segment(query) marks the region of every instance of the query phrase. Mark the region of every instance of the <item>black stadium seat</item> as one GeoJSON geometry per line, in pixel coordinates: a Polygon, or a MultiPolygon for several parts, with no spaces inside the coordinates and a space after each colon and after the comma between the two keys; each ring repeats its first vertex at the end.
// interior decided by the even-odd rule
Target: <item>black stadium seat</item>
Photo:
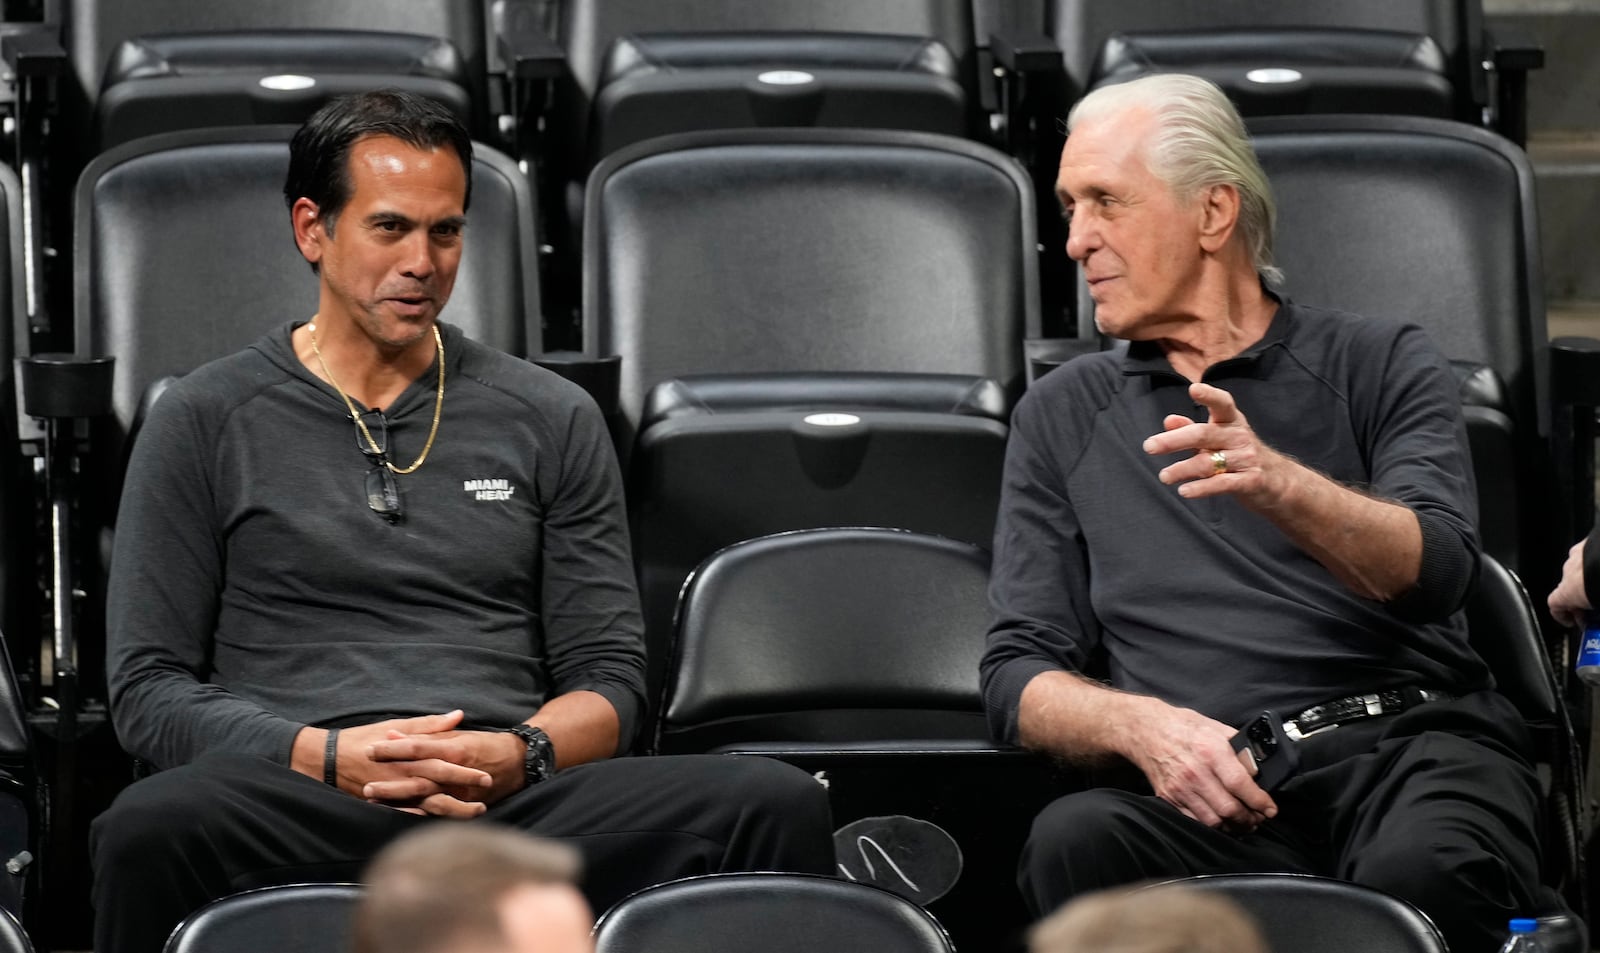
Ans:
{"type": "Polygon", "coordinates": [[[470,125],[483,112],[481,67],[476,75],[454,43],[436,36],[363,30],[259,30],[254,31],[147,33],[125,39],[112,51],[95,104],[93,138],[97,151],[155,133],[219,126],[299,123],[328,100],[381,85],[423,95],[443,103],[470,125]]]}
{"type": "Polygon", "coordinates": [[[594,162],[626,145],[658,135],[712,128],[800,126],[891,128],[964,135],[971,129],[968,84],[952,51],[929,37],[862,33],[632,33],[617,37],[607,51],[592,109],[589,159],[594,162]]]}
{"type": "MultiPolygon", "coordinates": [[[[662,41],[637,39],[640,35],[677,34],[675,56],[710,56],[694,65],[704,68],[718,68],[717,58],[729,66],[751,66],[766,58],[770,69],[824,67],[832,58],[842,65],[879,67],[897,44],[913,44],[898,57],[941,57],[939,50],[953,59],[953,67],[942,63],[932,73],[953,73],[970,98],[975,82],[972,71],[973,23],[970,0],[884,0],[870,4],[846,0],[815,0],[805,3],[750,3],[739,0],[562,0],[555,4],[555,35],[567,58],[568,75],[556,107],[556,126],[580,157],[598,154],[590,146],[590,124],[607,80],[620,81],[619,67],[642,47],[662,41]],[[699,36],[700,45],[692,48],[687,35],[699,36]],[[844,34],[837,46],[827,34],[844,34]]],[[[725,126],[745,125],[738,113],[729,113],[725,126]]],[[[700,128],[706,120],[697,118],[691,128],[700,128]]],[[[738,87],[750,80],[748,68],[738,87]]]]}
{"type": "Polygon", "coordinates": [[[1542,51],[1530,46],[1498,45],[1485,30],[1481,0],[1353,0],[1332,4],[1303,0],[1231,0],[1225,3],[1174,3],[1169,0],[1127,0],[1113,4],[1089,0],[1048,0],[1048,27],[1063,52],[1069,102],[1097,85],[1151,72],[1192,72],[1217,82],[1248,115],[1290,115],[1309,112],[1365,112],[1425,115],[1491,125],[1519,143],[1526,138],[1525,74],[1542,63],[1542,51]]]}
{"type": "Polygon", "coordinates": [[[726,548],[702,564],[686,582],[677,615],[667,697],[656,745],[661,754],[729,750],[846,756],[841,752],[912,753],[925,749],[992,750],[976,675],[988,625],[988,553],[974,544],[882,527],[800,530],[749,540],[726,548]]]}
{"type": "Polygon", "coordinates": [[[1524,153],[1499,136],[1461,123],[1417,118],[1323,116],[1252,120],[1256,148],[1278,201],[1276,259],[1286,272],[1288,292],[1304,303],[1412,321],[1423,326],[1458,367],[1479,485],[1480,530],[1486,550],[1543,591],[1554,585],[1552,562],[1562,553],[1552,479],[1545,319],[1532,169],[1524,153]]]}
{"type": "Polygon", "coordinates": [[[1378,890],[1338,880],[1296,874],[1241,874],[1200,876],[1167,882],[1147,888],[1152,906],[1159,906],[1161,891],[1175,887],[1221,894],[1239,905],[1259,926],[1269,950],[1303,953],[1335,953],[1353,948],[1390,953],[1448,953],[1443,937],[1425,914],[1405,901],[1378,890]]]}
{"type": "Polygon", "coordinates": [[[180,923],[165,944],[165,953],[277,953],[291,950],[297,953],[345,953],[349,948],[354,913],[363,888],[354,884],[293,884],[249,890],[213,901],[180,923]]]}
{"type": "Polygon", "coordinates": [[[591,179],[586,224],[585,360],[620,359],[615,425],[628,471],[653,702],[659,690],[674,599],[687,571],[722,545],[765,532],[850,523],[899,526],[989,544],[1009,405],[1020,385],[1022,340],[1038,323],[1031,191],[1014,162],[984,146],[944,136],[861,130],[746,130],[687,134],[640,143],[604,160],[591,179]]]}
{"type": "Polygon", "coordinates": [[[1038,321],[1031,190],[1015,163],[989,148],[957,139],[910,133],[858,130],[743,130],[657,138],[607,158],[590,179],[585,227],[584,346],[589,357],[621,356],[619,413],[629,439],[637,427],[646,393],[655,383],[689,374],[839,371],[964,374],[992,378],[1014,394],[1022,380],[1022,339],[1036,334],[1038,321]]]}
{"type": "Polygon", "coordinates": [[[959,845],[966,869],[951,893],[931,906],[964,949],[994,949],[1027,918],[1013,884],[1016,861],[1033,816],[1058,793],[1058,781],[1046,760],[1023,750],[997,747],[989,738],[976,672],[988,625],[988,552],[975,545],[918,533],[878,528],[835,528],[784,533],[732,545],[704,562],[683,587],[656,751],[660,753],[716,752],[777,758],[827,777],[836,825],[889,815],[907,815],[939,824],[959,845]]]}
{"type": "MultiPolygon", "coordinates": [[[[424,76],[452,84],[463,83],[478,137],[488,133],[486,31],[483,4],[456,0],[277,0],[271,3],[216,2],[212,0],[62,0],[60,24],[69,70],[64,106],[70,116],[97,117],[104,108],[113,111],[93,124],[110,131],[133,119],[116,113],[134,107],[144,94],[164,98],[169,112],[181,117],[190,109],[183,103],[216,101],[222,89],[231,90],[240,109],[230,124],[254,124],[249,108],[283,109],[286,101],[300,101],[303,111],[298,117],[269,113],[266,122],[298,121],[320,102],[318,90],[276,90],[250,86],[264,74],[329,74],[334,85],[349,87],[365,82],[365,88],[424,76]],[[340,32],[324,34],[320,31],[381,31],[412,36],[374,36],[358,42],[340,32]],[[144,93],[125,87],[146,86],[144,93]]],[[[214,124],[219,114],[200,106],[188,125],[214,124]]],[[[462,93],[451,90],[448,95],[459,102],[462,93]]],[[[156,106],[139,110],[147,118],[156,106]]]]}
{"type": "Polygon", "coordinates": [[[596,953],[803,953],[818,951],[872,950],[876,953],[953,953],[953,946],[936,920],[912,902],[878,888],[830,878],[795,874],[758,873],[713,875],[670,882],[639,891],[602,915],[595,928],[596,953]]]}

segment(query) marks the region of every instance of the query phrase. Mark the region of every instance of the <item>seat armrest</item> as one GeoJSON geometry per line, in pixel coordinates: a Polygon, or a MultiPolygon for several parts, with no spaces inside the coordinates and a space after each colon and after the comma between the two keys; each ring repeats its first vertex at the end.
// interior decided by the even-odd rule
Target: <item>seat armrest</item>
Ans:
{"type": "Polygon", "coordinates": [[[1496,71],[1526,71],[1544,68],[1545,62],[1545,51],[1531,34],[1523,30],[1497,26],[1494,31],[1487,33],[1485,47],[1489,52],[1496,71]]]}
{"type": "Polygon", "coordinates": [[[620,406],[620,378],[621,356],[596,357],[573,351],[552,351],[530,359],[536,364],[561,376],[583,388],[595,401],[604,415],[609,419],[617,413],[620,406]]]}
{"type": "Polygon", "coordinates": [[[17,78],[60,75],[64,71],[66,63],[66,52],[61,42],[58,28],[49,24],[30,24],[19,29],[15,23],[6,27],[7,32],[0,39],[0,54],[10,72],[17,78]]]}
{"type": "Polygon", "coordinates": [[[1526,147],[1528,118],[1527,95],[1527,75],[1530,70],[1542,68],[1544,61],[1544,50],[1528,36],[1519,31],[1505,30],[1498,34],[1485,32],[1485,46],[1495,78],[1493,89],[1493,119],[1497,131],[1518,146],[1526,147]]]}
{"type": "Polygon", "coordinates": [[[1101,341],[1097,338],[1035,338],[1024,340],[1024,348],[1027,365],[1027,380],[1030,385],[1050,371],[1081,355],[1094,353],[1102,349],[1101,341]]]}
{"type": "Polygon", "coordinates": [[[1600,339],[1585,337],[1560,337],[1550,341],[1550,368],[1552,393],[1557,405],[1595,408],[1600,406],[1600,339]]]}
{"type": "Polygon", "coordinates": [[[564,51],[541,30],[521,23],[497,23],[496,42],[509,77],[517,81],[549,80],[560,77],[564,73],[566,62],[564,51]]]}
{"type": "Polygon", "coordinates": [[[40,353],[18,361],[24,414],[30,416],[51,419],[103,416],[112,413],[112,387],[115,358],[110,356],[94,358],[55,353],[40,353]]]}
{"type": "Polygon", "coordinates": [[[997,64],[1008,71],[1032,74],[1038,74],[1061,70],[1063,66],[1061,50],[1054,40],[1043,34],[998,32],[990,35],[990,48],[997,64]]]}

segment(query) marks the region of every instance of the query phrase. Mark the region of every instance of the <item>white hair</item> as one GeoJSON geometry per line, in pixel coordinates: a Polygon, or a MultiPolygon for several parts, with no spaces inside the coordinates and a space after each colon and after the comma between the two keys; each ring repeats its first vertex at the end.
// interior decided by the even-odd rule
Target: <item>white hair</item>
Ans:
{"type": "Polygon", "coordinates": [[[1068,135],[1077,124],[1135,108],[1147,109],[1156,117],[1156,129],[1148,149],[1149,168],[1185,203],[1206,189],[1219,185],[1233,185],[1241,199],[1237,229],[1258,274],[1269,286],[1282,284],[1283,272],[1273,264],[1272,249],[1276,209],[1268,180],[1257,158],[1241,117],[1221,89],[1206,79],[1182,74],[1154,74],[1124,83],[1096,88],[1076,104],[1067,118],[1068,135]]]}

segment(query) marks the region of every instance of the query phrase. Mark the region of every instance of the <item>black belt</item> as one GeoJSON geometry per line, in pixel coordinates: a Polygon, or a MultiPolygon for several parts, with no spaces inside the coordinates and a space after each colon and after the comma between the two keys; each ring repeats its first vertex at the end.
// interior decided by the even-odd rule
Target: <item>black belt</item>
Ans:
{"type": "Polygon", "coordinates": [[[1407,686],[1366,694],[1354,695],[1325,702],[1306,709],[1284,723],[1285,734],[1292,739],[1299,740],[1316,732],[1367,718],[1399,713],[1425,703],[1452,699],[1453,695],[1438,690],[1407,686]]]}

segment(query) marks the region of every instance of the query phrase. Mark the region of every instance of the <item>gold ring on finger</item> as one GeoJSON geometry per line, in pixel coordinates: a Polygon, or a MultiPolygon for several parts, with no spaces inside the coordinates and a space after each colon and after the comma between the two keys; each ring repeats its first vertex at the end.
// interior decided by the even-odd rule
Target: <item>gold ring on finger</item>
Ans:
{"type": "Polygon", "coordinates": [[[1212,466],[1212,476],[1220,475],[1228,471],[1228,465],[1226,456],[1224,452],[1220,450],[1215,450],[1210,453],[1210,458],[1212,466]]]}

